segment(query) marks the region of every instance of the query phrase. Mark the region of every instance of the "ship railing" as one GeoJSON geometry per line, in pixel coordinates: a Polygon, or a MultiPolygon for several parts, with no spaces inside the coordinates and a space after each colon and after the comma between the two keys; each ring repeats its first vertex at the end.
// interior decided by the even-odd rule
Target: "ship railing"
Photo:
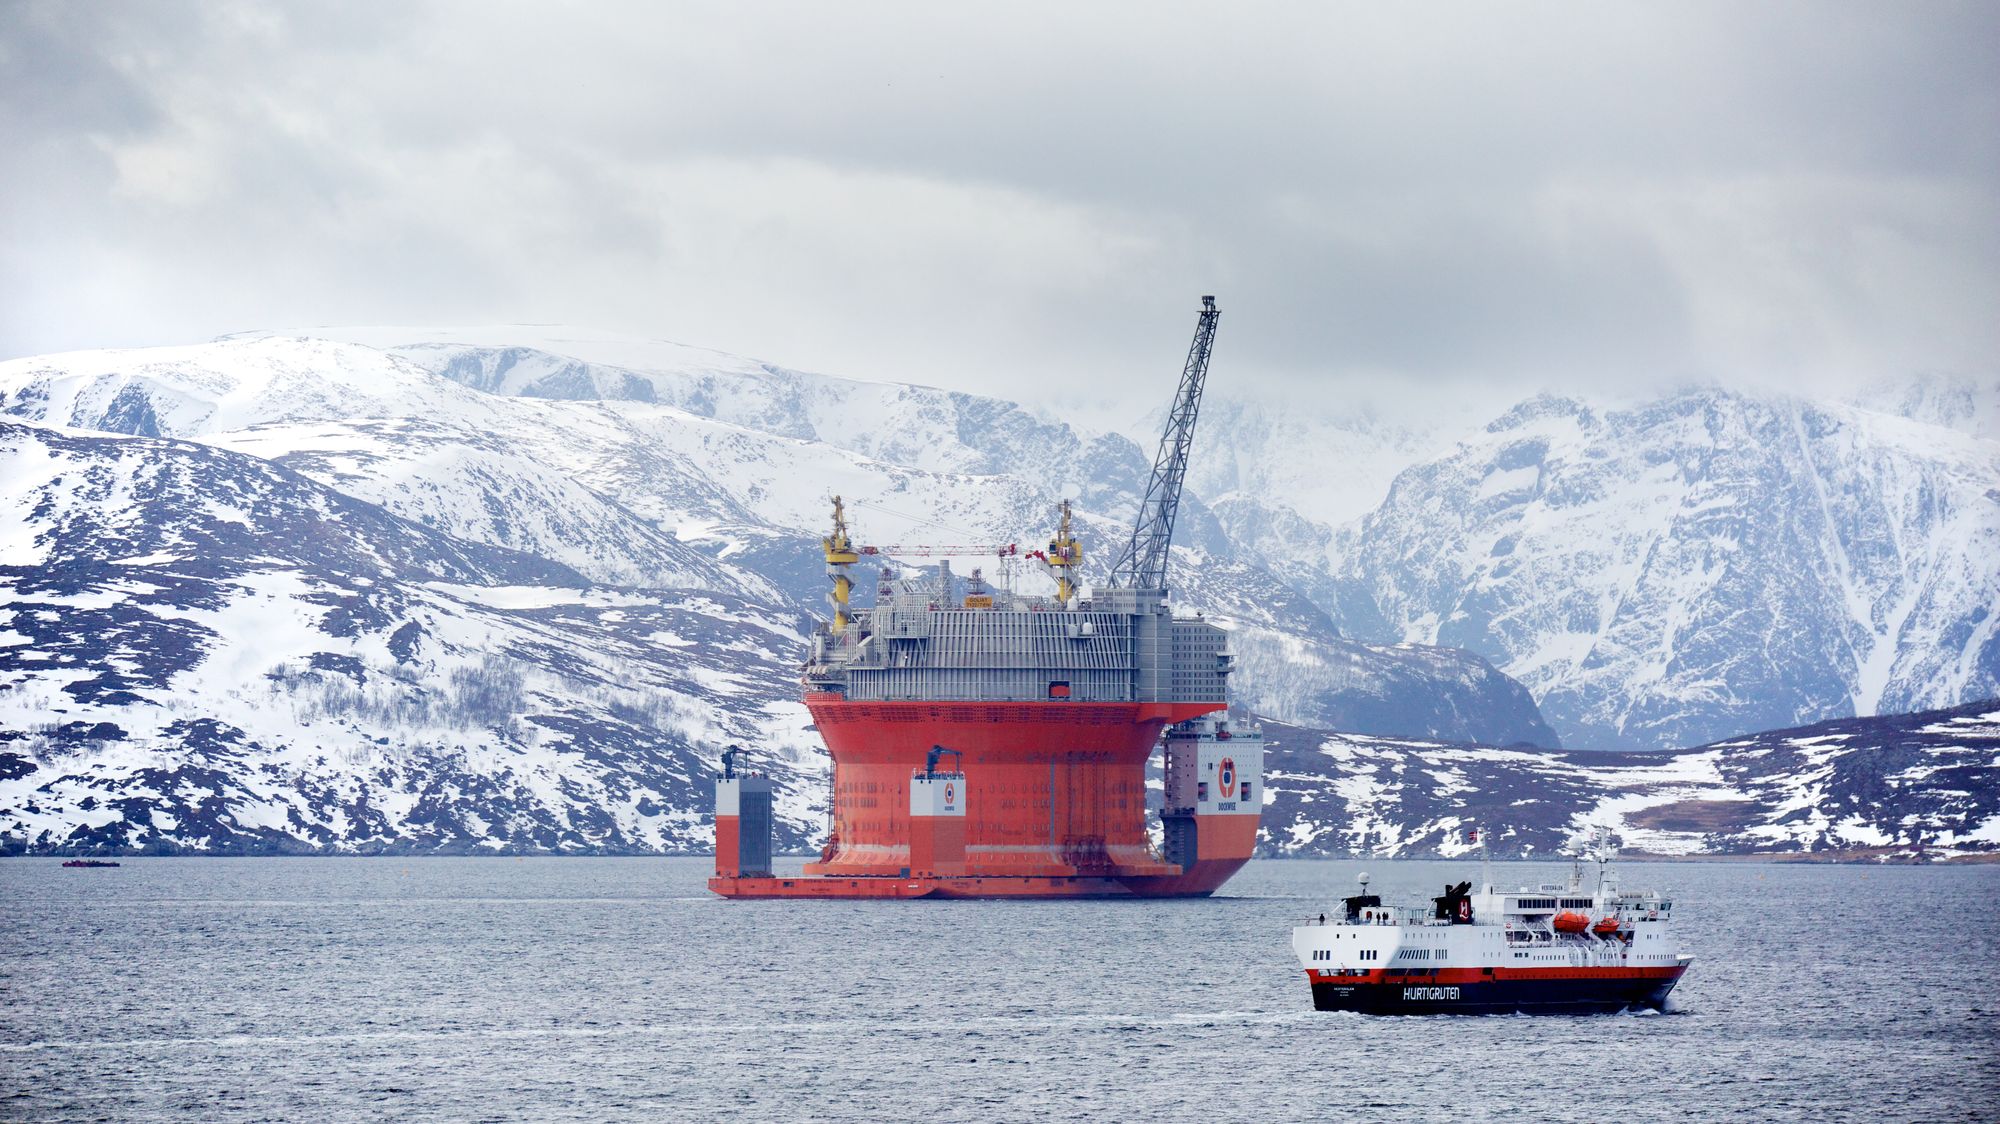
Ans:
{"type": "MultiPolygon", "coordinates": [[[[1437,920],[1426,914],[1418,915],[1415,911],[1403,916],[1386,913],[1349,919],[1345,916],[1344,911],[1334,911],[1322,916],[1307,916],[1296,923],[1301,926],[1340,925],[1356,927],[1401,927],[1424,926],[1449,927],[1452,923],[1446,920],[1437,920]]],[[[1371,907],[1379,910],[1384,907],[1371,907]]]]}

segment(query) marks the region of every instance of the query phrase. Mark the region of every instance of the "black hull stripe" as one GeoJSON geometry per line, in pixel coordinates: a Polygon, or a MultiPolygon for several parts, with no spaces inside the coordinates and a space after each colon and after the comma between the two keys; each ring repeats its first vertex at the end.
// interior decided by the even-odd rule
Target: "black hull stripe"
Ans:
{"type": "Polygon", "coordinates": [[[1663,979],[1572,979],[1480,982],[1450,985],[1316,981],[1311,984],[1315,1008],[1324,1011],[1352,1011],[1371,1014],[1473,1014],[1528,1013],[1575,1014],[1616,1012],[1631,1009],[1660,1009],[1678,980],[1678,975],[1663,979]]]}

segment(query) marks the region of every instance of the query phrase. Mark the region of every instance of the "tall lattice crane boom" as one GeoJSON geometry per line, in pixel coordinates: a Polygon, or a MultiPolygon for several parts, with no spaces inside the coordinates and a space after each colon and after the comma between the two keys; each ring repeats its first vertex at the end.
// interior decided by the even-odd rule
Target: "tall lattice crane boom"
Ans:
{"type": "Polygon", "coordinates": [[[1164,430],[1132,536],[1113,567],[1112,585],[1140,589],[1164,589],[1169,548],[1219,315],[1213,296],[1202,296],[1203,306],[1173,405],[1164,430]]]}

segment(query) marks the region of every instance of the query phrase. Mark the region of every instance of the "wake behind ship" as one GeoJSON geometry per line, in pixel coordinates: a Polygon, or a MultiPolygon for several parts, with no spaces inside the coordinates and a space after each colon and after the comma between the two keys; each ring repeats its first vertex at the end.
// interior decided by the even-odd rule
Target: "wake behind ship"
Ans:
{"type": "Polygon", "coordinates": [[[1255,845],[1263,799],[1261,734],[1227,725],[1227,633],[1211,622],[1172,614],[1165,577],[1171,535],[1219,313],[1207,296],[1134,530],[1105,584],[1082,599],[1076,577],[1082,556],[1066,501],[1047,550],[1027,552],[1055,578],[1053,596],[1029,597],[975,583],[958,595],[948,575],[882,583],[873,608],[852,607],[850,568],[878,550],[853,543],[837,496],[832,533],[823,540],[833,617],[818,628],[803,676],[804,698],[832,758],[832,833],[821,855],[797,877],[774,877],[770,869],[771,805],[769,778],[738,774],[731,760],[717,784],[717,870],[710,889],[727,897],[957,897],[1190,896],[1210,894],[1247,861],[1255,845]],[[1145,770],[1164,734],[1166,783],[1162,848],[1155,849],[1148,832],[1145,770]]]}

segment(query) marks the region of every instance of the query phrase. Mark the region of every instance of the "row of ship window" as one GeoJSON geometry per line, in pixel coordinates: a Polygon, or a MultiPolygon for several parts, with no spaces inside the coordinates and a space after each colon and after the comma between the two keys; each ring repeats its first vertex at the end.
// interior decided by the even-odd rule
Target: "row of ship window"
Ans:
{"type": "MultiPolygon", "coordinates": [[[[1446,952],[1442,949],[1405,949],[1397,954],[1397,958],[1409,959],[1445,958],[1446,952]]],[[[1359,951],[1358,958],[1364,960],[1379,960],[1379,950],[1368,949],[1359,951]]],[[[1312,960],[1332,960],[1331,950],[1319,950],[1314,952],[1312,960]]]]}

